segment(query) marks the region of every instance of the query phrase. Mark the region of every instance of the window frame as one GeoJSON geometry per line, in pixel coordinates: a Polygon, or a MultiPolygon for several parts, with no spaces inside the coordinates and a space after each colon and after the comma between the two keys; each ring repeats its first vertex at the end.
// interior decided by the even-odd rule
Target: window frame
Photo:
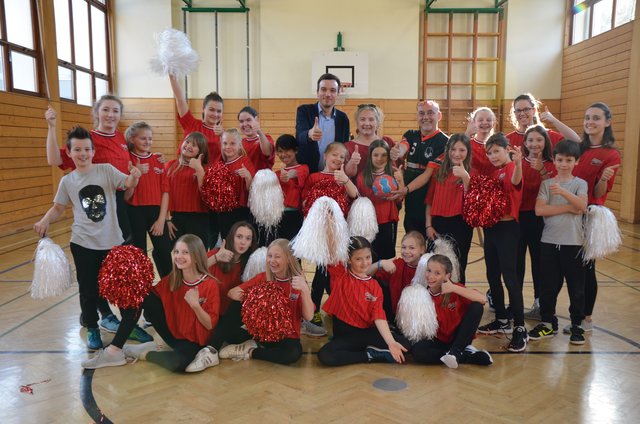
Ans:
{"type": "MultiPolygon", "coordinates": [[[[583,0],[582,2],[575,5],[573,0],[568,0],[569,22],[568,28],[569,28],[568,38],[569,42],[569,46],[575,45],[588,40],[598,35],[600,35],[633,21],[636,17],[632,17],[631,20],[627,21],[616,26],[617,0],[612,0],[611,21],[610,29],[596,35],[593,35],[593,22],[594,18],[593,7],[604,0],[583,0]],[[578,13],[587,12],[589,13],[588,28],[588,33],[585,38],[577,42],[574,41],[574,33],[575,17],[578,13]],[[576,7],[582,4],[586,4],[586,9],[582,11],[576,11],[576,7]]],[[[637,14],[637,9],[635,13],[637,14]]]]}

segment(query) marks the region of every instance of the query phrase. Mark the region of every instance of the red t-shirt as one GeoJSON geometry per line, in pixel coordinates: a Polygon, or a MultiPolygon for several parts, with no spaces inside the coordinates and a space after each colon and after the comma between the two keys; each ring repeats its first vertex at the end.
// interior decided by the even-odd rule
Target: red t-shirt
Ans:
{"type": "Polygon", "coordinates": [[[485,143],[479,141],[475,138],[472,138],[470,141],[472,153],[471,160],[471,165],[472,171],[470,172],[474,175],[483,175],[490,176],[494,174],[495,168],[491,163],[487,156],[485,147],[485,143]]]}
{"type": "MultiPolygon", "coordinates": [[[[302,302],[300,298],[301,294],[299,290],[292,289],[291,284],[291,279],[281,281],[276,279],[275,283],[279,286],[284,289],[285,293],[289,293],[289,298],[291,305],[293,332],[288,334],[285,338],[298,339],[300,338],[300,330],[302,319],[302,302]]],[[[240,284],[241,289],[246,292],[255,285],[267,282],[266,277],[266,273],[261,273],[244,283],[240,284]]]]}
{"type": "MultiPolygon", "coordinates": [[[[511,145],[521,147],[524,143],[524,134],[526,133],[521,133],[517,131],[513,131],[505,135],[511,145]]],[[[562,134],[553,130],[547,130],[552,146],[553,148],[560,141],[565,137],[562,134]]]]}
{"type": "MultiPolygon", "coordinates": [[[[90,131],[93,142],[95,154],[92,161],[93,164],[107,163],[112,165],[125,174],[129,175],[128,165],[130,160],[128,146],[124,136],[118,131],[111,134],[104,133],[94,129],[90,131]]],[[[64,170],[67,169],[75,169],[75,165],[72,160],[68,155],[65,149],[60,149],[62,163],[59,167],[64,170]]]]}
{"type": "MultiPolygon", "coordinates": [[[[352,140],[345,143],[344,144],[348,151],[347,155],[345,159],[345,165],[349,160],[354,151],[358,151],[361,156],[361,160],[357,166],[356,176],[361,175],[366,165],[368,153],[369,146],[361,144],[352,140]]],[[[390,149],[395,145],[394,141],[391,137],[385,136],[381,138],[388,143],[390,149]]]]}
{"type": "Polygon", "coordinates": [[[224,164],[234,175],[234,190],[238,199],[240,207],[247,207],[248,203],[249,190],[246,185],[245,179],[236,174],[236,171],[240,169],[244,166],[250,173],[252,177],[255,176],[255,171],[250,159],[246,156],[241,156],[224,164]]]}
{"type": "Polygon", "coordinates": [[[608,194],[612,189],[617,172],[619,168],[615,170],[613,177],[609,179],[606,194],[599,198],[595,198],[593,194],[595,186],[601,177],[605,168],[621,163],[619,151],[614,148],[610,148],[599,146],[593,146],[582,153],[576,166],[573,171],[573,175],[586,181],[588,186],[588,205],[604,205],[608,194]]]}
{"type": "Polygon", "coordinates": [[[220,297],[218,283],[204,274],[201,279],[194,283],[183,282],[178,289],[172,292],[169,287],[169,276],[165,277],[153,288],[153,292],[159,296],[162,302],[168,327],[174,337],[178,339],[185,339],[206,347],[213,330],[207,330],[198,319],[195,313],[184,299],[185,294],[189,289],[197,287],[201,306],[211,316],[212,328],[215,329],[219,316],[220,297]]]}
{"type": "Polygon", "coordinates": [[[392,274],[382,269],[378,270],[375,275],[375,279],[388,282],[390,291],[391,305],[394,314],[397,310],[397,305],[401,296],[402,290],[406,287],[410,285],[416,271],[416,267],[410,265],[401,258],[397,258],[393,260],[397,270],[392,274]]]}
{"type": "Polygon", "coordinates": [[[372,188],[367,186],[364,181],[364,174],[358,174],[356,181],[356,186],[360,195],[365,196],[370,199],[374,206],[378,224],[383,224],[391,222],[397,222],[399,219],[398,209],[396,201],[387,200],[374,194],[372,188]]]}
{"type": "MultiPolygon", "coordinates": [[[[304,188],[302,192],[302,198],[303,206],[306,202],[308,197],[309,192],[314,185],[320,181],[326,179],[331,180],[335,180],[333,172],[325,173],[324,171],[318,172],[310,174],[306,181],[304,188]]],[[[344,186],[340,186],[343,188],[344,197],[349,201],[348,195],[344,186]]]]}
{"type": "MultiPolygon", "coordinates": [[[[542,179],[541,180],[540,172],[532,167],[529,159],[523,158],[522,164],[523,182],[522,199],[520,209],[522,211],[531,211],[535,210],[535,205],[542,179]]],[[[551,161],[543,160],[543,166],[549,174],[549,178],[552,178],[556,173],[555,165],[551,161]]]]}
{"type": "Polygon", "coordinates": [[[208,212],[208,208],[201,200],[195,170],[186,165],[179,166],[179,159],[174,159],[166,164],[165,171],[169,183],[170,203],[169,209],[173,212],[208,212]]]}
{"type": "Polygon", "coordinates": [[[270,169],[273,167],[275,159],[275,142],[269,134],[265,134],[265,135],[272,147],[272,151],[269,156],[265,156],[262,151],[260,145],[260,140],[259,136],[250,139],[246,138],[243,138],[242,143],[243,147],[246,152],[247,156],[251,161],[255,170],[257,171],[263,169],[270,169]]]}
{"type": "Polygon", "coordinates": [[[134,206],[160,206],[162,194],[169,192],[169,184],[165,171],[164,164],[160,163],[157,155],[150,153],[146,155],[139,155],[130,151],[130,161],[135,165],[138,161],[142,164],[148,164],[149,168],[147,173],[141,175],[138,184],[134,190],[132,197],[127,202],[134,206]]]}
{"type": "MultiPolygon", "coordinates": [[[[182,117],[178,116],[178,120],[183,130],[184,134],[183,139],[193,132],[202,132],[208,141],[208,147],[209,163],[214,163],[221,160],[221,137],[216,134],[213,128],[204,124],[202,120],[195,118],[190,111],[189,111],[182,117]]],[[[178,148],[178,155],[180,154],[180,150],[178,148]]]]}
{"type": "MultiPolygon", "coordinates": [[[[211,266],[208,270],[211,275],[218,279],[220,283],[219,287],[220,291],[220,315],[224,315],[228,307],[232,300],[228,296],[228,291],[240,284],[242,271],[241,264],[238,262],[233,264],[231,269],[228,273],[224,273],[221,267],[217,263],[211,266]]],[[[219,251],[219,248],[215,248],[207,252],[207,257],[211,257],[219,251]]]]}
{"type": "Polygon", "coordinates": [[[436,335],[436,339],[444,343],[449,344],[453,342],[456,331],[471,302],[470,300],[455,293],[450,293],[448,302],[443,305],[443,300],[445,295],[441,294],[435,295],[431,294],[435,307],[438,323],[438,330],[436,335]]]}
{"type": "Polygon", "coordinates": [[[329,314],[352,326],[359,328],[372,328],[375,324],[375,320],[380,319],[387,320],[383,307],[383,293],[377,281],[371,277],[362,278],[356,276],[342,265],[327,267],[330,277],[331,293],[323,306],[323,310],[329,314]]]}
{"type": "Polygon", "coordinates": [[[436,176],[440,166],[434,168],[433,173],[425,201],[425,204],[431,205],[430,212],[431,216],[437,216],[450,217],[462,214],[464,191],[464,186],[461,180],[457,177],[453,175],[452,171],[449,172],[444,182],[439,182],[436,176]]]}
{"type": "Polygon", "coordinates": [[[300,164],[289,167],[285,167],[280,170],[276,171],[284,196],[284,203],[285,207],[290,208],[301,209],[302,203],[302,192],[305,186],[306,181],[309,175],[309,167],[305,164],[300,164]],[[286,182],[281,182],[280,177],[281,173],[283,170],[287,172],[293,170],[297,171],[297,177],[291,178],[286,182]]]}
{"type": "Polygon", "coordinates": [[[515,162],[512,161],[502,168],[496,169],[494,172],[493,177],[500,181],[504,190],[508,197],[508,206],[505,215],[509,215],[513,217],[518,221],[519,217],[520,203],[521,205],[524,180],[524,175],[518,185],[514,185],[510,182],[515,169],[515,162]]]}

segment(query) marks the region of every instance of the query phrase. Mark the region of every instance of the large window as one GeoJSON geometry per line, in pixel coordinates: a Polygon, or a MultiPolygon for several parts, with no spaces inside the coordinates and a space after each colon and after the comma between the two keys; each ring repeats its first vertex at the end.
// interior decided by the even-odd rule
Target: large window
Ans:
{"type": "Polygon", "coordinates": [[[575,44],[610,30],[634,19],[636,0],[571,0],[572,6],[571,10],[572,18],[571,44],[575,44]]]}
{"type": "Polygon", "coordinates": [[[109,92],[111,84],[110,69],[110,56],[108,26],[107,0],[54,0],[58,63],[58,71],[61,97],[66,99],[75,100],[78,104],[91,105],[95,99],[109,92]]]}
{"type": "Polygon", "coordinates": [[[0,90],[33,93],[39,93],[38,76],[38,63],[36,51],[36,39],[38,32],[34,17],[35,13],[35,5],[33,0],[5,0],[0,3],[0,90]]]}

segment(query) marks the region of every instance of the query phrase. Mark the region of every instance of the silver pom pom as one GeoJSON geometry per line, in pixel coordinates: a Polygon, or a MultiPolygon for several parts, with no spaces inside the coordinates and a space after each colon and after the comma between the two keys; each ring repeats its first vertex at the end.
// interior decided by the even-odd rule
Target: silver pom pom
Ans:
{"type": "Polygon", "coordinates": [[[417,285],[415,284],[421,285],[427,289],[426,275],[427,263],[429,259],[433,256],[433,253],[426,253],[421,256],[416,271],[412,280],[412,284],[417,285]]]}
{"type": "Polygon", "coordinates": [[[457,256],[455,252],[454,241],[447,237],[440,237],[435,240],[434,245],[434,254],[440,254],[446,256],[452,261],[453,269],[451,279],[454,282],[460,282],[459,261],[457,256]]]}
{"type": "Polygon", "coordinates": [[[587,208],[586,217],[584,225],[585,229],[585,237],[583,243],[584,262],[588,261],[603,258],[617,251],[622,242],[621,234],[618,225],[617,220],[611,210],[606,207],[597,205],[592,205],[587,208]]]}
{"type": "Polygon", "coordinates": [[[31,288],[31,296],[35,299],[42,299],[57,296],[65,292],[76,281],[75,274],[72,270],[69,260],[59,245],[53,242],[50,238],[47,237],[40,240],[36,249],[34,265],[34,273],[31,288]]]}
{"type": "Polygon", "coordinates": [[[414,284],[407,287],[403,290],[397,307],[396,320],[398,327],[407,338],[414,343],[426,339],[432,339],[436,336],[438,329],[438,321],[434,303],[431,296],[426,288],[420,284],[414,284]]]}
{"type": "Polygon", "coordinates": [[[352,203],[347,220],[351,236],[361,236],[365,238],[370,242],[374,240],[378,232],[378,226],[375,208],[370,199],[366,197],[359,197],[352,203]]]}
{"type": "Polygon", "coordinates": [[[349,232],[348,225],[338,204],[334,199],[323,195],[313,203],[299,233],[290,243],[294,256],[313,262],[319,266],[325,266],[341,263],[346,264],[348,260],[349,232]]]}
{"type": "Polygon", "coordinates": [[[157,54],[150,61],[151,70],[156,73],[162,75],[172,75],[180,78],[189,74],[197,68],[199,60],[198,54],[192,47],[187,35],[183,32],[172,28],[168,28],[155,35],[157,50],[157,54]]]}
{"type": "Polygon", "coordinates": [[[277,176],[272,170],[267,169],[263,169],[256,172],[254,179],[252,181],[249,194],[249,207],[258,225],[266,229],[268,234],[280,223],[285,209],[284,202],[284,195],[277,176]]]}
{"type": "Polygon", "coordinates": [[[266,271],[266,267],[267,247],[260,247],[253,252],[249,258],[244,270],[241,276],[241,281],[245,282],[253,278],[257,275],[261,273],[266,271]]]}

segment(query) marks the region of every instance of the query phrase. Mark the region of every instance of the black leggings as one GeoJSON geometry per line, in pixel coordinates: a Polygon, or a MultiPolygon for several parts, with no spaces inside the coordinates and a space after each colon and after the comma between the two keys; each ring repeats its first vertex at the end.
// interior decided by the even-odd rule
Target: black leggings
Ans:
{"type": "Polygon", "coordinates": [[[585,270],[585,295],[584,314],[587,316],[592,316],[596,300],[598,289],[598,285],[596,277],[595,260],[592,260],[586,263],[585,270]]]}
{"type": "Polygon", "coordinates": [[[149,236],[153,246],[152,256],[159,274],[161,278],[169,274],[172,269],[171,252],[173,244],[169,237],[167,225],[165,223],[163,235],[159,236],[152,235],[150,231],[151,226],[156,222],[160,212],[160,206],[136,206],[128,205],[128,213],[132,231],[132,244],[147,253],[147,233],[149,236]]]}
{"type": "Polygon", "coordinates": [[[378,232],[372,243],[372,247],[378,259],[393,259],[396,255],[397,224],[397,220],[392,222],[384,223],[378,225],[378,232]]]}
{"type": "Polygon", "coordinates": [[[484,244],[484,249],[487,279],[489,283],[495,309],[495,319],[507,319],[504,296],[501,280],[501,275],[508,292],[510,307],[514,317],[514,325],[519,326],[524,326],[523,296],[521,287],[518,281],[516,271],[516,255],[519,237],[519,226],[516,221],[500,221],[493,226],[484,230],[485,237],[484,244]]]}
{"type": "Polygon", "coordinates": [[[103,317],[112,313],[107,301],[99,296],[98,285],[98,275],[102,262],[109,252],[109,250],[95,250],[86,248],[74,243],[70,243],[70,248],[76,269],[76,274],[79,287],[79,297],[82,319],[88,328],[98,328],[98,309],[103,317]]]}
{"type": "Polygon", "coordinates": [[[471,243],[473,236],[473,227],[468,225],[461,215],[452,216],[452,217],[432,216],[432,225],[441,238],[447,236],[453,239],[460,266],[460,283],[466,284],[466,270],[471,243]]]}
{"type": "Polygon", "coordinates": [[[225,342],[231,344],[239,344],[251,338],[248,332],[242,328],[243,322],[242,324],[241,313],[242,303],[238,301],[232,301],[229,305],[224,315],[221,315],[214,331],[209,341],[209,345],[219,350],[225,342]]]}
{"type": "Polygon", "coordinates": [[[431,364],[441,364],[440,358],[450,350],[457,350],[462,352],[466,346],[472,344],[473,339],[483,314],[483,305],[478,302],[472,302],[463,316],[454,336],[454,340],[450,343],[445,343],[436,339],[430,340],[422,340],[413,345],[412,352],[415,361],[420,363],[431,364]]]}
{"type": "MultiPolygon", "coordinates": [[[[364,329],[352,326],[334,317],[333,320],[333,340],[325,344],[318,352],[318,359],[323,365],[332,366],[338,366],[361,363],[365,363],[369,361],[366,351],[367,347],[371,346],[387,350],[388,346],[375,326],[364,329]]],[[[402,345],[408,350],[410,349],[410,343],[404,336],[392,333],[395,340],[402,345]]]]}
{"type": "Polygon", "coordinates": [[[177,230],[176,239],[185,234],[193,234],[199,237],[202,241],[205,247],[205,248],[210,244],[209,237],[209,214],[206,212],[172,212],[172,220],[177,230]]]}
{"type": "Polygon", "coordinates": [[[516,272],[521,287],[523,288],[526,265],[526,252],[528,247],[531,264],[531,272],[533,281],[534,293],[534,299],[540,299],[540,285],[542,281],[540,253],[540,242],[544,225],[544,221],[542,217],[536,216],[534,211],[521,211],[519,215],[520,235],[518,246],[516,272]]]}
{"type": "Polygon", "coordinates": [[[237,222],[242,221],[253,222],[253,218],[248,207],[240,207],[227,212],[218,212],[218,228],[221,239],[224,240],[227,236],[232,226],[237,222]]]}
{"type": "Polygon", "coordinates": [[[315,313],[319,312],[322,300],[325,291],[326,289],[327,295],[331,293],[330,283],[330,279],[326,268],[316,267],[315,273],[312,282],[311,298],[315,306],[315,313]]]}
{"type": "Polygon", "coordinates": [[[277,231],[277,237],[286,239],[291,240],[297,235],[299,231],[302,226],[303,220],[302,212],[298,209],[293,209],[291,210],[285,210],[281,221],[278,226],[277,231]]]}
{"type": "Polygon", "coordinates": [[[299,339],[293,339],[287,338],[277,342],[262,342],[258,344],[258,348],[252,351],[252,358],[285,365],[289,365],[298,361],[302,355],[302,346],[299,339]]]}

